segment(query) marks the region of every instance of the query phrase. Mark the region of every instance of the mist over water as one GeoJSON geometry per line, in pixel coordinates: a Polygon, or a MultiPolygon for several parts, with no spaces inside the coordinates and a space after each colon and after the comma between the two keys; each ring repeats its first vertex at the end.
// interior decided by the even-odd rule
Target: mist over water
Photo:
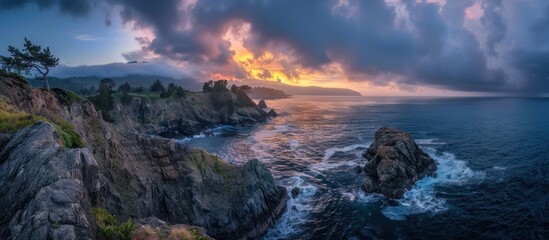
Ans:
{"type": "Polygon", "coordinates": [[[295,96],[291,99],[267,101],[268,105],[279,113],[278,117],[254,127],[224,127],[216,129],[213,133],[183,140],[187,145],[208,149],[234,164],[242,164],[255,157],[267,166],[279,184],[287,188],[289,194],[293,188],[299,188],[301,194],[289,200],[286,211],[263,239],[422,239],[461,238],[516,239],[547,239],[549,233],[549,99],[491,98],[379,98],[357,97],[309,97],[295,96]],[[411,132],[419,146],[437,161],[437,175],[422,179],[399,200],[391,200],[377,194],[365,193],[360,189],[363,173],[356,173],[356,166],[363,167],[366,160],[360,156],[372,142],[374,132],[381,126],[392,126],[411,132]]]}

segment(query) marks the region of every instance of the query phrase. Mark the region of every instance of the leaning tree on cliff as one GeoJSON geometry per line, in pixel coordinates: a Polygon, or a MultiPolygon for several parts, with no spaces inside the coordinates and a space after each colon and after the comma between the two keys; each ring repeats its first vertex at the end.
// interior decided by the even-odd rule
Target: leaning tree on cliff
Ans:
{"type": "Polygon", "coordinates": [[[24,48],[20,50],[12,46],[7,47],[11,56],[0,56],[0,61],[2,62],[4,70],[10,72],[16,71],[14,73],[20,74],[23,72],[28,75],[33,70],[37,72],[36,78],[44,81],[44,87],[49,90],[49,86],[47,78],[51,68],[58,66],[59,59],[52,55],[49,47],[43,48],[41,46],[33,44],[31,41],[25,38],[24,48]]]}

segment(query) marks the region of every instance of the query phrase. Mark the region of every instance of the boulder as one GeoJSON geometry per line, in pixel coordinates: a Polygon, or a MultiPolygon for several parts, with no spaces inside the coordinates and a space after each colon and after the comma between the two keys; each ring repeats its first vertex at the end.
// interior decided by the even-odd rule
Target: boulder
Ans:
{"type": "Polygon", "coordinates": [[[271,117],[276,117],[278,114],[272,109],[268,112],[268,116],[271,117]]]}
{"type": "Polygon", "coordinates": [[[59,137],[54,127],[48,123],[39,122],[33,126],[25,128],[14,135],[0,152],[0,197],[0,208],[2,212],[0,216],[0,236],[5,239],[96,239],[95,228],[95,221],[91,215],[91,205],[100,186],[98,166],[96,161],[88,149],[67,149],[58,145],[59,137]]]}
{"type": "Polygon", "coordinates": [[[297,198],[298,194],[299,196],[300,190],[298,187],[294,187],[293,189],[292,187],[291,194],[291,195],[293,199],[297,198]]]}
{"type": "Polygon", "coordinates": [[[268,108],[264,100],[263,99],[259,101],[258,106],[258,107],[263,108],[268,108]]]}
{"type": "Polygon", "coordinates": [[[419,148],[410,134],[395,128],[388,128],[384,127],[376,131],[374,143],[367,149],[363,155],[368,161],[364,168],[365,176],[363,180],[363,189],[368,192],[377,192],[391,198],[401,198],[407,189],[411,188],[414,183],[425,176],[430,176],[434,174],[437,168],[435,161],[419,148]]]}

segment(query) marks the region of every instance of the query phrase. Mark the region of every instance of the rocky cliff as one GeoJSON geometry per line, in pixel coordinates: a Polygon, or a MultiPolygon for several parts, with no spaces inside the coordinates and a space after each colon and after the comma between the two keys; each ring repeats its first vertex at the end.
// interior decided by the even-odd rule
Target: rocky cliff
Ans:
{"type": "Polygon", "coordinates": [[[419,148],[413,139],[411,135],[396,128],[381,128],[375,132],[374,143],[367,149],[363,155],[368,161],[365,165],[364,170],[366,175],[363,180],[363,189],[368,192],[378,192],[392,198],[401,198],[407,189],[408,189],[418,180],[426,176],[434,174],[436,170],[436,165],[435,161],[419,148]]]}
{"type": "Polygon", "coordinates": [[[39,122],[32,126],[24,129],[15,134],[0,151],[0,208],[2,212],[0,216],[0,235],[4,239],[77,239],[95,239],[95,222],[90,213],[92,205],[96,202],[97,192],[100,186],[98,165],[92,154],[86,149],[67,149],[60,146],[58,133],[52,125],[44,122],[39,122]]]}
{"type": "Polygon", "coordinates": [[[176,96],[166,99],[153,99],[142,97],[133,97],[131,102],[124,104],[118,101],[115,105],[114,109],[111,113],[117,126],[125,130],[144,133],[158,135],[171,138],[179,138],[187,136],[191,136],[212,127],[219,125],[252,125],[266,120],[269,116],[262,108],[257,106],[243,91],[236,91],[222,90],[224,91],[200,92],[188,92],[183,96],[176,96]]]}
{"type": "MultiPolygon", "coordinates": [[[[24,169],[40,169],[43,164],[53,163],[51,169],[41,169],[57,177],[59,172],[65,172],[63,165],[56,162],[55,154],[62,154],[65,160],[71,159],[72,154],[84,156],[83,163],[69,166],[82,170],[82,166],[95,161],[99,186],[86,180],[89,175],[82,175],[83,181],[76,172],[69,176],[81,182],[80,189],[74,188],[78,196],[77,202],[66,202],[75,209],[69,211],[88,221],[87,232],[83,232],[82,221],[76,220],[57,222],[51,220],[51,229],[46,221],[45,229],[54,232],[55,227],[65,224],[80,236],[95,236],[95,228],[89,217],[89,206],[104,208],[121,219],[155,217],[173,224],[189,224],[205,228],[208,234],[218,239],[248,239],[260,236],[284,209],[287,198],[286,190],[277,186],[269,172],[260,162],[253,160],[243,166],[232,166],[219,158],[199,149],[189,149],[174,140],[149,135],[149,131],[158,129],[164,121],[194,121],[200,124],[199,130],[209,124],[223,124],[231,121],[236,124],[247,123],[247,113],[256,122],[266,117],[266,113],[250,103],[242,104],[247,98],[240,98],[235,94],[226,95],[234,99],[235,108],[229,109],[231,105],[213,104],[216,99],[204,94],[189,95],[187,99],[161,103],[165,109],[161,112],[154,101],[135,99],[129,107],[120,105],[114,111],[115,123],[106,123],[88,100],[73,97],[70,93],[59,90],[30,89],[24,82],[13,79],[0,77],[0,98],[19,110],[51,120],[60,119],[71,123],[81,137],[86,148],[68,149],[60,147],[54,133],[47,135],[42,132],[39,136],[53,136],[50,141],[29,141],[33,138],[18,136],[43,125],[49,126],[45,123],[24,129],[14,135],[3,135],[1,142],[0,168],[13,169],[9,162],[23,162],[28,165],[24,169]],[[16,155],[23,152],[13,150],[14,145],[40,149],[51,148],[56,150],[54,155],[31,161],[35,155],[16,155]],[[189,115],[176,112],[189,110],[189,115]],[[150,109],[142,112],[138,109],[150,109]]],[[[44,186],[29,184],[23,198],[18,198],[16,192],[21,181],[34,181],[33,175],[22,175],[23,179],[16,183],[12,172],[1,170],[0,175],[2,192],[7,191],[6,197],[0,199],[0,206],[11,206],[9,213],[16,212],[30,213],[36,207],[29,199],[36,198],[44,186]],[[12,183],[8,188],[5,183],[12,183]]],[[[11,214],[7,214],[0,219],[0,235],[32,233],[37,225],[18,223],[10,218],[11,214]]],[[[64,196],[64,191],[71,190],[57,185],[56,195],[64,196]]],[[[53,205],[39,205],[47,211],[54,211],[53,205]]],[[[28,221],[20,215],[15,215],[17,221],[28,221]]],[[[46,188],[44,194],[53,194],[53,190],[46,188]]]]}

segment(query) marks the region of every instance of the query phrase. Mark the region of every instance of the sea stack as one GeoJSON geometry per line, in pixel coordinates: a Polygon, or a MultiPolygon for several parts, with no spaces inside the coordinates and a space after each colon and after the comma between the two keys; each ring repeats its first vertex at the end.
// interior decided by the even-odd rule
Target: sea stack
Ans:
{"type": "Polygon", "coordinates": [[[263,99],[259,101],[258,106],[258,107],[263,108],[268,108],[264,100],[263,99]]]}
{"type": "Polygon", "coordinates": [[[363,180],[363,189],[368,192],[377,192],[391,198],[402,198],[406,190],[412,187],[415,182],[424,177],[433,175],[437,169],[435,161],[419,148],[410,134],[395,128],[382,127],[376,131],[373,144],[365,151],[363,155],[368,161],[365,165],[364,170],[366,175],[363,180]]]}

